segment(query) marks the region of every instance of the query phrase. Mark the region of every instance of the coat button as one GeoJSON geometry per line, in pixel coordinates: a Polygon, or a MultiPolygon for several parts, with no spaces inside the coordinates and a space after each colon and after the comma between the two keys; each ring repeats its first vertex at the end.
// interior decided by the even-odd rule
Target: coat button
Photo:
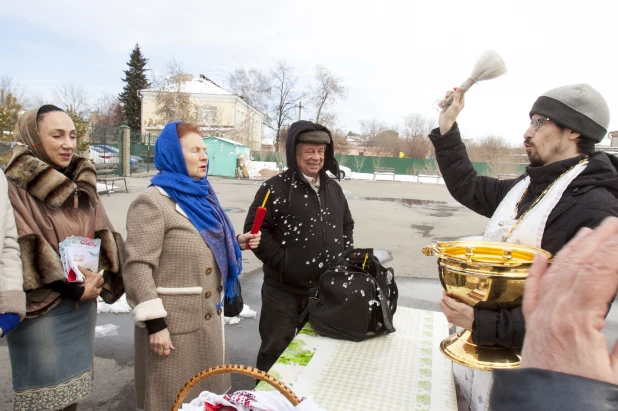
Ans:
{"type": "Polygon", "coordinates": [[[206,298],[210,298],[212,294],[211,291],[207,291],[207,293],[206,291],[204,295],[205,297],[206,298]]]}
{"type": "Polygon", "coordinates": [[[206,319],[204,320],[209,320],[211,318],[211,314],[209,313],[207,313],[204,318],[206,319]]]}
{"type": "Polygon", "coordinates": [[[220,307],[217,311],[217,314],[220,315],[221,315],[222,311],[222,310],[220,307]]]}
{"type": "Polygon", "coordinates": [[[223,287],[221,286],[220,285],[217,289],[217,290],[220,294],[223,290],[223,287]]]}
{"type": "Polygon", "coordinates": [[[205,272],[206,275],[210,275],[212,271],[212,268],[210,267],[208,267],[205,272]]]}

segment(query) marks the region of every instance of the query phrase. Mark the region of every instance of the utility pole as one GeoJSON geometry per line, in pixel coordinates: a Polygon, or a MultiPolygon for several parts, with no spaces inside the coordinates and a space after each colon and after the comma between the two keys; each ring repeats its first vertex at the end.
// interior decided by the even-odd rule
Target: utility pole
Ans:
{"type": "Polygon", "coordinates": [[[299,102],[299,114],[298,119],[300,122],[301,118],[302,104],[302,103],[303,102],[299,102]]]}

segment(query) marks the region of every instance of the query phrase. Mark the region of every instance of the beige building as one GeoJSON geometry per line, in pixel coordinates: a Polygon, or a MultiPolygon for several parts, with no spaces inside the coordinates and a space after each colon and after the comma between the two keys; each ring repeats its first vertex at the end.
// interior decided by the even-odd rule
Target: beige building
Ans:
{"type": "MultiPolygon", "coordinates": [[[[202,135],[224,137],[248,146],[253,150],[260,150],[262,142],[262,126],[265,116],[240,97],[223,89],[202,75],[196,80],[191,74],[183,76],[180,86],[182,92],[189,94],[192,105],[191,111],[195,113],[195,117],[188,120],[198,124],[202,135]]],[[[164,92],[159,89],[152,88],[139,91],[142,98],[142,124],[141,131],[142,135],[149,133],[158,136],[164,125],[157,114],[157,105],[156,98],[158,94],[164,92]]]]}

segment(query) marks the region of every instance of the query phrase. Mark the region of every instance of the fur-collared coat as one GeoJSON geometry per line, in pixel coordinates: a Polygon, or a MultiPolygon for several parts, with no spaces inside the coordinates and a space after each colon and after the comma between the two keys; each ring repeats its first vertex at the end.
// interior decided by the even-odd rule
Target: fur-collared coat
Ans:
{"type": "Polygon", "coordinates": [[[24,286],[27,302],[27,318],[32,318],[43,314],[59,303],[63,296],[45,286],[59,280],[65,281],[64,269],[59,256],[59,243],[70,236],[81,236],[101,239],[99,270],[104,270],[105,283],[101,295],[104,301],[111,303],[117,300],[124,291],[121,272],[124,243],[121,235],[115,232],[102,205],[100,205],[96,187],[96,171],[91,162],[80,156],[73,156],[70,165],[61,172],[33,156],[27,147],[16,146],[5,173],[9,183],[9,198],[13,206],[21,250],[24,286]]]}
{"type": "Polygon", "coordinates": [[[12,207],[7,195],[8,189],[7,179],[2,171],[0,171],[0,284],[0,314],[9,313],[14,313],[19,315],[21,320],[25,317],[26,307],[23,286],[22,266],[19,245],[17,241],[17,231],[12,207]]]}
{"type": "MultiPolygon", "coordinates": [[[[216,309],[223,296],[222,277],[213,253],[181,208],[172,200],[162,188],[152,186],[138,196],[130,206],[127,219],[127,233],[125,263],[123,271],[128,303],[133,307],[132,316],[135,322],[135,377],[137,408],[150,411],[165,411],[170,409],[178,392],[191,377],[206,369],[227,363],[224,338],[224,321],[221,309],[216,309]],[[158,319],[164,318],[171,336],[171,342],[175,348],[167,359],[150,351],[148,330],[144,326],[144,321],[158,319]]],[[[205,390],[221,394],[230,389],[231,381],[229,374],[210,377],[196,385],[192,392],[195,396],[205,390]]]]}

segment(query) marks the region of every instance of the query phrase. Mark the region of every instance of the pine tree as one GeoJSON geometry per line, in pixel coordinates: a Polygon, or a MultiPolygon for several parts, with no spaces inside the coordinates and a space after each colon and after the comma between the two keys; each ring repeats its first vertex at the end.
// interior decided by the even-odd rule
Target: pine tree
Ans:
{"type": "Polygon", "coordinates": [[[19,103],[14,95],[10,93],[3,97],[4,104],[0,104],[0,130],[5,131],[12,132],[18,119],[19,113],[22,109],[22,107],[19,103]]]}
{"type": "Polygon", "coordinates": [[[126,63],[130,69],[124,70],[125,76],[122,80],[126,83],[122,93],[120,93],[119,98],[123,108],[123,121],[135,132],[141,132],[141,102],[138,94],[139,90],[150,88],[150,84],[148,81],[145,73],[147,69],[145,67],[148,61],[142,54],[138,44],[137,43],[130,55],[130,61],[126,63]]]}
{"type": "Polygon", "coordinates": [[[21,105],[13,94],[2,92],[0,97],[2,101],[0,105],[0,166],[6,165],[10,159],[11,155],[10,147],[6,143],[13,141],[13,131],[18,119],[19,113],[22,109],[21,105]]]}

